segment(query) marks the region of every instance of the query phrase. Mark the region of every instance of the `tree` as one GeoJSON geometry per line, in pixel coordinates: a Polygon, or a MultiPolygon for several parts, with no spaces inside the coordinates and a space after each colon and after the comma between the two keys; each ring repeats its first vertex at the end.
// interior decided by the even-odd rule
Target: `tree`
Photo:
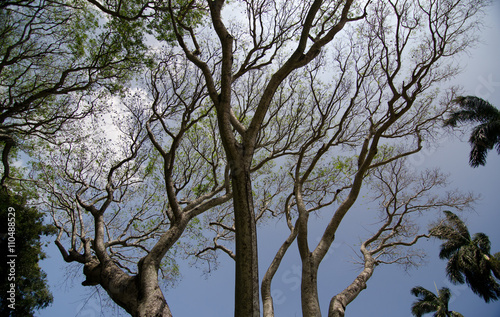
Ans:
{"type": "Polygon", "coordinates": [[[2,146],[2,156],[3,172],[0,183],[3,187],[10,174],[9,154],[14,145],[22,146],[25,139],[35,137],[48,138],[62,130],[68,121],[80,119],[97,110],[94,105],[95,99],[101,97],[107,92],[117,92],[126,77],[130,77],[140,58],[145,60],[140,30],[136,32],[125,23],[116,24],[111,18],[104,24],[99,22],[99,13],[81,1],[24,0],[2,1],[0,6],[0,139],[2,146]]]}
{"type": "Polygon", "coordinates": [[[217,139],[209,139],[215,128],[213,120],[209,115],[212,106],[206,103],[203,84],[192,86],[190,80],[201,75],[176,57],[168,54],[159,67],[150,72],[149,92],[132,92],[124,98],[122,111],[117,114],[117,137],[109,139],[103,119],[89,118],[87,124],[78,122],[80,132],[71,139],[64,137],[63,144],[47,145],[49,149],[36,153],[42,157],[37,165],[39,186],[48,194],[44,196],[58,231],[56,243],[65,261],[83,263],[86,279],[82,284],[87,286],[100,285],[107,291],[111,299],[133,316],[167,316],[172,315],[160,287],[160,274],[172,282],[176,275],[175,254],[190,247],[185,243],[181,243],[180,237],[200,228],[198,215],[231,199],[228,176],[217,139]],[[69,238],[69,248],[64,248],[65,237],[69,238]]]}
{"type": "Polygon", "coordinates": [[[366,286],[376,267],[382,264],[399,264],[407,267],[419,265],[419,261],[425,253],[412,247],[422,238],[429,238],[431,234],[419,233],[420,229],[417,218],[423,214],[427,214],[444,207],[453,207],[459,210],[469,207],[470,203],[476,198],[470,194],[464,194],[457,191],[449,191],[441,195],[432,194],[447,186],[446,176],[436,170],[427,170],[419,174],[412,172],[406,160],[401,159],[378,167],[374,169],[368,183],[372,185],[370,192],[379,204],[381,221],[375,228],[375,232],[361,244],[360,249],[363,269],[349,286],[331,299],[328,317],[343,317],[348,304],[354,300],[366,286]]]}
{"type": "Polygon", "coordinates": [[[52,303],[53,298],[47,286],[46,274],[38,267],[38,262],[46,257],[42,249],[41,237],[53,235],[55,231],[53,226],[43,224],[43,214],[33,207],[28,207],[26,203],[26,197],[19,196],[0,189],[0,210],[2,227],[1,231],[2,235],[0,245],[3,255],[0,270],[2,280],[1,290],[4,295],[0,301],[0,312],[2,316],[34,316],[35,311],[45,308],[52,303]],[[9,255],[16,255],[10,258],[9,255]]]}
{"type": "Polygon", "coordinates": [[[412,314],[417,317],[421,317],[423,315],[428,313],[435,312],[433,316],[438,317],[463,317],[460,313],[453,311],[448,311],[448,303],[451,297],[451,293],[449,289],[445,287],[440,289],[437,296],[430,291],[420,286],[418,286],[411,290],[412,294],[418,297],[418,301],[414,302],[412,306],[412,314]]]}
{"type": "Polygon", "coordinates": [[[495,258],[490,253],[490,242],[488,236],[483,233],[477,233],[471,236],[464,222],[456,215],[449,211],[445,211],[446,219],[435,226],[430,230],[430,234],[437,238],[445,241],[441,246],[439,257],[448,260],[446,269],[447,275],[452,282],[458,284],[467,283],[473,292],[480,296],[487,302],[491,300],[497,300],[500,296],[500,286],[493,276],[500,280],[500,266],[495,258]]]}
{"type": "MultiPolygon", "coordinates": [[[[131,78],[134,70],[142,59],[147,60],[144,55],[141,31],[136,32],[126,23],[116,23],[111,18],[100,22],[99,12],[91,8],[82,1],[24,0],[14,0],[0,2],[0,145],[2,169],[0,184],[2,195],[2,213],[14,204],[19,207],[16,222],[19,236],[27,240],[18,239],[19,256],[17,269],[16,292],[20,297],[15,304],[18,315],[32,315],[34,309],[46,307],[53,299],[45,284],[45,275],[38,267],[38,260],[45,255],[40,250],[40,242],[36,240],[49,231],[42,223],[43,214],[25,205],[30,193],[29,187],[19,187],[11,181],[14,177],[18,180],[24,178],[12,171],[12,163],[21,150],[28,152],[29,143],[36,139],[50,139],[60,132],[71,134],[67,127],[68,122],[79,120],[99,111],[95,106],[95,100],[109,93],[117,93],[126,79],[131,78]]],[[[2,301],[2,310],[7,309],[2,301]]]]}
{"type": "MultiPolygon", "coordinates": [[[[294,190],[293,194],[298,212],[297,225],[297,240],[302,262],[302,311],[305,316],[320,316],[317,289],[317,273],[319,265],[334,239],[336,230],[342,219],[357,199],[363,179],[373,162],[380,142],[389,134],[390,128],[415,106],[427,103],[418,96],[435,83],[453,74],[454,68],[437,68],[442,57],[454,54],[461,50],[457,43],[467,45],[472,39],[464,34],[460,20],[474,29],[476,23],[468,19],[476,9],[464,2],[455,6],[417,3],[413,10],[410,3],[370,3],[353,5],[352,1],[342,2],[314,1],[310,7],[287,5],[279,6],[273,2],[244,2],[248,19],[248,34],[237,28],[231,31],[222,16],[223,1],[211,1],[208,6],[212,26],[217,35],[219,56],[216,69],[209,63],[211,56],[202,54],[213,50],[200,46],[199,35],[191,31],[172,8],[171,17],[178,42],[187,58],[203,72],[210,98],[215,105],[221,138],[231,171],[235,222],[236,260],[236,302],[235,315],[259,316],[256,233],[250,175],[252,159],[259,149],[259,136],[265,134],[273,101],[279,90],[293,72],[307,66],[314,70],[316,60],[327,44],[338,38],[347,23],[364,20],[358,31],[363,39],[353,37],[353,43],[364,47],[364,56],[354,46],[351,51],[356,73],[357,94],[347,95],[352,99],[339,108],[335,102],[343,90],[341,84],[333,85],[337,88],[329,96],[318,93],[318,76],[311,75],[311,100],[318,111],[308,121],[310,127],[316,127],[298,147],[298,154],[295,158],[294,190]],[[310,251],[307,231],[308,213],[303,197],[305,185],[322,156],[345,142],[344,133],[348,131],[353,114],[362,109],[367,111],[364,129],[352,129],[359,133],[345,137],[361,138],[362,145],[358,153],[358,170],[354,173],[348,196],[336,211],[316,248],[310,251]],[[257,91],[251,101],[243,109],[233,106],[233,98],[238,98],[237,84],[265,68],[270,72],[269,79],[254,87],[257,91]],[[426,28],[427,36],[412,52],[415,59],[408,59],[408,66],[402,64],[410,37],[426,28]],[[287,44],[292,46],[292,54],[277,54],[287,44]],[[387,25],[391,15],[398,25],[393,29],[387,25]],[[401,74],[406,67],[412,68],[406,75],[401,74]],[[299,38],[294,44],[288,41],[294,37],[299,38]],[[370,63],[365,56],[381,64],[370,63]],[[269,6],[270,10],[265,13],[261,9],[269,6]],[[437,22],[441,16],[448,22],[437,22]],[[190,31],[185,36],[179,30],[190,31]],[[371,48],[364,46],[362,42],[371,44],[371,48]],[[243,43],[236,45],[241,37],[243,43]]],[[[338,60],[340,72],[348,70],[343,58],[350,53],[340,51],[338,60]]],[[[278,106],[278,116],[285,108],[278,106]]],[[[392,138],[398,138],[397,128],[392,138]]]]}
{"type": "Polygon", "coordinates": [[[296,238],[302,265],[301,303],[304,316],[320,316],[318,289],[318,268],[333,242],[338,228],[359,197],[362,186],[372,170],[418,152],[438,128],[437,122],[448,109],[457,91],[452,87],[444,92],[436,89],[459,71],[450,56],[455,56],[474,42],[484,4],[480,1],[436,2],[392,2],[314,1],[307,4],[290,1],[182,1],[172,2],[110,1],[102,2],[91,0],[92,4],[110,16],[125,21],[143,21],[163,47],[154,46],[155,61],[127,95],[99,100],[117,113],[111,140],[98,127],[104,122],[92,117],[75,124],[75,135],[59,135],[37,155],[35,181],[45,193],[43,199],[59,231],[56,243],[66,261],[83,264],[86,285],[101,285],[113,300],[133,316],[171,316],[158,276],[176,271],[174,256],[183,250],[208,261],[218,249],[235,260],[235,316],[260,316],[257,246],[257,224],[271,218],[284,219],[291,231],[263,279],[262,292],[265,317],[274,315],[270,289],[273,276],[289,246],[296,238]],[[325,212],[331,216],[318,244],[313,247],[308,232],[310,214],[325,212]],[[244,11],[246,19],[231,20],[229,12],[244,11]],[[382,151],[394,143],[403,145],[395,151],[382,151]],[[229,243],[234,238],[235,250],[229,243]]]}
{"type": "Polygon", "coordinates": [[[453,112],[445,122],[445,126],[455,127],[461,123],[479,123],[474,127],[469,140],[471,147],[469,162],[472,167],[477,167],[486,164],[486,158],[488,151],[495,147],[500,155],[500,111],[488,102],[480,98],[473,96],[468,96],[464,97],[460,96],[453,100],[460,105],[461,110],[453,112]]]}

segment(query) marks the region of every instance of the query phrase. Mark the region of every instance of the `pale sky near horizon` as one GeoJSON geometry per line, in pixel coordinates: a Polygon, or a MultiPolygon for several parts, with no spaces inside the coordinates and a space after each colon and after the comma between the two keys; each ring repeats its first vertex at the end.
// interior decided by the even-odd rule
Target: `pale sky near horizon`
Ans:
{"type": "MultiPolygon", "coordinates": [[[[412,287],[419,285],[431,290],[447,286],[452,292],[450,309],[460,312],[466,317],[500,317],[500,301],[487,304],[464,285],[452,285],[446,280],[445,269],[446,262],[438,258],[439,241],[431,240],[418,245],[428,251],[427,264],[407,272],[398,266],[382,265],[377,267],[365,290],[346,308],[347,317],[369,316],[380,317],[410,317],[410,305],[416,298],[409,293],[412,287]]],[[[490,150],[486,166],[473,169],[468,165],[469,146],[466,133],[459,139],[450,137],[439,141],[439,147],[419,154],[413,161],[416,167],[440,167],[444,173],[449,173],[450,187],[481,194],[481,199],[475,206],[475,212],[466,212],[460,215],[466,222],[471,233],[484,232],[490,237],[492,253],[500,252],[500,155],[490,150]]],[[[183,276],[176,287],[166,292],[166,298],[174,316],[233,316],[234,267],[222,254],[220,268],[206,278],[199,269],[182,267],[183,276]]],[[[83,280],[82,266],[77,266],[74,281],[64,282],[66,265],[53,242],[46,250],[49,258],[41,262],[41,267],[48,275],[49,284],[54,297],[54,303],[49,307],[38,312],[35,316],[44,317],[63,316],[67,317],[128,316],[122,309],[112,307],[102,312],[99,298],[87,296],[93,289],[79,285],[83,280]]],[[[490,101],[494,105],[500,108],[500,0],[490,8],[485,23],[487,27],[482,34],[482,43],[473,50],[465,65],[466,69],[456,80],[463,86],[466,95],[475,95],[490,101]]],[[[349,261],[358,247],[352,239],[358,235],[363,239],[362,232],[355,232],[356,219],[363,211],[363,205],[357,204],[353,211],[349,213],[336,236],[334,255],[324,261],[320,267],[320,279],[319,288],[322,311],[326,315],[330,298],[349,284],[356,277],[359,267],[352,265],[349,261]]],[[[300,271],[300,260],[294,250],[288,254],[273,283],[276,316],[302,316],[300,308],[300,288],[297,283],[300,271]]],[[[272,257],[287,233],[272,223],[259,229],[259,243],[260,277],[262,277],[272,257]]],[[[295,243],[290,249],[296,249],[295,243]]]]}

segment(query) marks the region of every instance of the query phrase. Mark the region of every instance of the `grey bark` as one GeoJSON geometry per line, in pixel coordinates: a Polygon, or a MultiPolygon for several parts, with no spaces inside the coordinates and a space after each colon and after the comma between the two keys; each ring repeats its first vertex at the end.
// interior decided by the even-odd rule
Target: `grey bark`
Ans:
{"type": "Polygon", "coordinates": [[[376,265],[376,261],[369,254],[365,254],[365,262],[363,270],[350,285],[341,292],[335,296],[331,299],[329,308],[328,317],[345,317],[345,312],[346,306],[354,300],[359,294],[362,290],[366,289],[367,285],[366,284],[372,275],[376,265]]]}
{"type": "Polygon", "coordinates": [[[250,174],[249,170],[244,170],[232,176],[232,184],[234,209],[236,246],[236,260],[235,275],[236,279],[235,288],[235,316],[260,316],[259,297],[258,258],[257,249],[257,240],[256,225],[251,187],[250,174]]]}
{"type": "Polygon", "coordinates": [[[168,317],[172,316],[171,312],[160,288],[158,282],[157,270],[153,264],[142,261],[139,263],[140,273],[135,276],[131,276],[125,273],[111,261],[101,264],[97,258],[92,258],[92,260],[84,265],[84,273],[87,279],[81,284],[85,286],[94,285],[101,285],[113,301],[126,310],[131,316],[138,317],[152,317],[157,316],[168,317]]]}
{"type": "Polygon", "coordinates": [[[266,272],[262,280],[261,291],[262,295],[263,307],[263,317],[274,317],[274,312],[273,299],[271,295],[271,283],[274,276],[279,267],[282,260],[287,250],[292,243],[295,239],[297,235],[298,230],[296,228],[292,228],[292,231],[289,236],[282,245],[277,253],[270,266],[266,272]]]}

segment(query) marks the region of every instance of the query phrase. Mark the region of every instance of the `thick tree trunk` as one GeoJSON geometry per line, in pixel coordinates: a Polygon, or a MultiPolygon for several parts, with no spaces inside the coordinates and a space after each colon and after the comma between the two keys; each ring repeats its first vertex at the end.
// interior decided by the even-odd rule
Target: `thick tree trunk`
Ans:
{"type": "Polygon", "coordinates": [[[260,316],[259,289],[257,243],[256,227],[250,173],[249,168],[241,169],[236,168],[232,170],[232,182],[234,209],[235,227],[236,254],[235,273],[236,277],[235,284],[235,316],[256,317],[260,316]]]}
{"type": "MultiPolygon", "coordinates": [[[[92,261],[86,261],[84,268],[84,273],[87,278],[87,285],[93,285],[100,284],[108,293],[111,299],[126,310],[131,316],[138,317],[171,317],[170,311],[158,283],[158,275],[159,263],[162,257],[154,257],[152,252],[138,263],[138,274],[134,276],[127,275],[121,268],[117,266],[106,252],[104,241],[104,234],[103,215],[95,215],[95,238],[93,247],[97,256],[90,259],[92,261]]],[[[174,236],[174,234],[167,234],[168,238],[174,236]]],[[[86,250],[88,255],[90,250],[86,250]]],[[[179,231],[173,230],[174,233],[179,231]]]]}
{"type": "Polygon", "coordinates": [[[366,283],[372,275],[376,264],[375,260],[369,255],[365,255],[365,262],[364,269],[348,287],[338,294],[332,298],[330,303],[328,317],[344,317],[345,313],[346,306],[354,300],[360,293],[360,292],[366,288],[366,283]]]}
{"type": "Polygon", "coordinates": [[[171,317],[172,315],[161,290],[158,283],[157,270],[154,265],[141,263],[140,274],[136,276],[129,276],[113,263],[101,264],[95,257],[89,262],[84,265],[84,273],[87,279],[81,284],[85,286],[101,285],[113,301],[126,310],[131,316],[138,317],[171,317]]]}
{"type": "MultiPolygon", "coordinates": [[[[216,108],[220,135],[229,164],[231,172],[235,229],[236,256],[235,271],[236,276],[235,285],[235,317],[260,317],[260,312],[258,267],[257,250],[257,238],[250,172],[251,163],[254,151],[256,136],[247,138],[247,141],[239,142],[233,133],[234,128],[241,125],[233,116],[231,107],[233,56],[233,37],[228,31],[222,21],[221,12],[224,1],[209,1],[212,21],[221,43],[222,53],[220,87],[220,93],[217,93],[213,79],[205,68],[205,75],[212,100],[216,108]]],[[[245,139],[243,126],[238,132],[245,139]]]]}
{"type": "Polygon", "coordinates": [[[154,317],[158,316],[165,317],[171,317],[172,315],[161,290],[158,281],[158,266],[151,261],[145,261],[139,262],[140,268],[140,273],[137,278],[139,284],[137,314],[138,317],[154,317]]]}

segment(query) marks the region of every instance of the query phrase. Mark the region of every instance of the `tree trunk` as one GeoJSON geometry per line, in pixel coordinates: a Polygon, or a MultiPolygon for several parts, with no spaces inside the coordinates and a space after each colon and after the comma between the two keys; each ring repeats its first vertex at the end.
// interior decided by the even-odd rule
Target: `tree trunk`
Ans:
{"type": "Polygon", "coordinates": [[[303,316],[314,317],[321,317],[321,312],[319,302],[317,287],[317,276],[318,268],[312,259],[312,254],[311,257],[304,261],[304,258],[302,261],[302,270],[301,293],[301,299],[303,316]]]}
{"type": "Polygon", "coordinates": [[[293,228],[289,236],[282,245],[277,253],[274,258],[271,264],[265,274],[262,280],[261,290],[263,305],[263,317],[274,317],[273,299],[271,295],[271,283],[274,276],[278,269],[285,254],[289,247],[295,239],[297,235],[298,230],[295,228],[293,228]]]}
{"type": "Polygon", "coordinates": [[[232,184],[234,208],[235,228],[236,253],[235,282],[235,316],[256,317],[260,316],[259,289],[256,223],[255,218],[250,173],[249,168],[236,168],[232,169],[232,184]]]}
{"type": "Polygon", "coordinates": [[[139,317],[171,317],[172,315],[158,283],[158,265],[152,261],[147,260],[143,261],[141,260],[139,264],[140,268],[139,269],[140,273],[137,277],[139,285],[137,315],[139,317]]]}
{"type": "Polygon", "coordinates": [[[157,269],[151,264],[146,265],[141,261],[139,264],[141,273],[135,276],[131,276],[125,273],[111,261],[105,264],[100,264],[97,258],[93,258],[92,260],[84,265],[84,273],[87,279],[81,284],[85,286],[101,285],[103,289],[107,292],[112,300],[127,311],[131,316],[138,317],[171,317],[172,315],[161,290],[158,283],[157,269]]]}
{"type": "Polygon", "coordinates": [[[309,215],[304,203],[302,196],[302,184],[296,184],[295,194],[299,216],[297,222],[297,241],[302,264],[301,293],[301,303],[303,316],[314,317],[320,317],[321,313],[317,289],[317,274],[320,261],[317,261],[310,251],[308,241],[308,221],[309,215]]]}
{"type": "Polygon", "coordinates": [[[366,288],[366,283],[372,275],[376,264],[375,260],[370,256],[372,255],[365,254],[365,262],[364,269],[348,287],[338,294],[332,298],[330,303],[328,317],[344,317],[345,313],[346,306],[354,300],[358,296],[360,292],[366,288]]]}

